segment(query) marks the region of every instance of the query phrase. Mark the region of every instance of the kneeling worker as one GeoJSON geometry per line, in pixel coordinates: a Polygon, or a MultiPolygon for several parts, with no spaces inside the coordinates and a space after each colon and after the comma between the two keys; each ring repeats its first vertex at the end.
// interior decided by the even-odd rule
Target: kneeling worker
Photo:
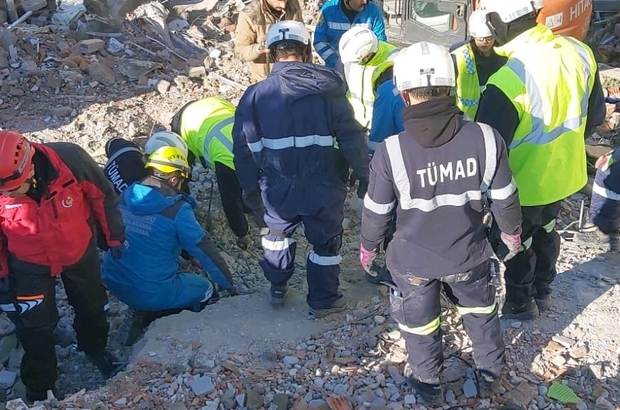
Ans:
{"type": "Polygon", "coordinates": [[[189,164],[181,151],[172,147],[161,147],[149,157],[146,167],[152,171],[152,175],[126,189],[120,197],[120,208],[126,228],[126,234],[130,245],[121,258],[115,259],[109,252],[105,257],[103,265],[103,278],[111,293],[134,310],[150,312],[164,312],[174,309],[200,311],[214,294],[214,287],[206,277],[187,272],[180,272],[179,258],[182,248],[196,259],[211,276],[213,281],[232,295],[237,294],[230,271],[194,215],[195,200],[179,191],[181,185],[189,174],[189,164]]]}
{"type": "Polygon", "coordinates": [[[396,214],[396,227],[393,239],[387,248],[386,261],[394,283],[390,297],[393,316],[403,333],[409,356],[405,374],[423,401],[432,405],[443,402],[443,391],[440,380],[443,361],[441,331],[440,291],[442,286],[462,316],[464,326],[472,340],[481,396],[488,397],[498,389],[504,362],[504,346],[495,297],[495,290],[489,279],[493,253],[482,219],[484,194],[492,199],[491,210],[502,232],[501,236],[509,251],[506,259],[515,255],[520,247],[521,213],[516,189],[509,166],[505,144],[497,132],[487,125],[465,121],[461,115],[454,98],[449,96],[455,81],[454,65],[446,48],[421,41],[401,51],[395,60],[394,73],[395,81],[407,105],[404,111],[405,131],[387,139],[377,147],[370,166],[370,177],[362,218],[360,260],[367,273],[389,228],[392,217],[396,214]]]}
{"type": "Polygon", "coordinates": [[[241,187],[238,180],[234,163],[232,129],[234,124],[235,108],[233,104],[223,98],[215,97],[211,97],[189,102],[174,117],[171,125],[172,131],[180,135],[186,142],[190,153],[188,157],[191,166],[197,158],[201,161],[203,165],[215,171],[223,209],[230,228],[237,237],[237,245],[245,250],[252,241],[248,234],[249,227],[244,214],[245,210],[250,211],[258,226],[262,227],[264,223],[262,219],[263,209],[251,210],[244,204],[241,187]]]}

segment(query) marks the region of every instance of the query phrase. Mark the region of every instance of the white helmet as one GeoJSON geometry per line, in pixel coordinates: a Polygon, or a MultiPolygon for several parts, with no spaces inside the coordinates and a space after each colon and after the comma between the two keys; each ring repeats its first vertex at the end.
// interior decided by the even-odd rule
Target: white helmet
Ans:
{"type": "Polygon", "coordinates": [[[187,157],[188,153],[188,148],[186,142],[177,134],[173,132],[169,131],[160,131],[153,134],[146,142],[144,146],[144,150],[146,154],[150,156],[153,152],[162,147],[174,147],[178,149],[187,157]]]}
{"type": "Polygon", "coordinates": [[[469,18],[468,23],[468,30],[471,37],[476,38],[480,38],[491,37],[492,34],[486,23],[486,18],[487,12],[482,10],[473,11],[469,18]]]}
{"type": "Polygon", "coordinates": [[[436,44],[425,42],[419,42],[401,50],[395,58],[393,71],[395,85],[399,91],[411,90],[417,88],[438,86],[453,87],[455,84],[455,71],[453,61],[448,51],[445,47],[436,44]]]}
{"type": "Polygon", "coordinates": [[[368,56],[378,51],[379,47],[379,42],[377,37],[371,29],[365,26],[354,26],[343,34],[339,42],[339,52],[342,63],[360,63],[368,56]]]}
{"type": "Polygon", "coordinates": [[[487,12],[487,13],[496,12],[504,23],[509,23],[516,20],[521,17],[534,12],[543,8],[543,0],[482,0],[479,7],[487,12]]]}
{"type": "Polygon", "coordinates": [[[271,25],[267,32],[266,47],[270,48],[274,43],[287,40],[295,41],[305,45],[310,45],[310,33],[303,23],[291,20],[285,20],[271,25]]]}

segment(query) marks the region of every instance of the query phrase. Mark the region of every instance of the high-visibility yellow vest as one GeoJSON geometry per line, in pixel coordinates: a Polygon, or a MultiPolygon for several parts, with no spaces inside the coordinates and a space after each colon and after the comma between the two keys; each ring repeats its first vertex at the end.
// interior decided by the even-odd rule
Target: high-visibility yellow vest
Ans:
{"type": "Polygon", "coordinates": [[[364,65],[353,63],[349,63],[345,64],[345,76],[349,89],[348,98],[354,110],[356,120],[365,128],[369,128],[371,123],[376,89],[376,82],[383,72],[393,66],[393,59],[399,50],[396,47],[385,42],[379,41],[379,48],[371,60],[364,65]]]}
{"type": "Polygon", "coordinates": [[[518,114],[520,121],[509,147],[509,162],[518,186],[521,205],[526,206],[546,205],[564,199],[582,188],[587,183],[585,145],[584,140],[589,96],[593,88],[597,66],[593,53],[587,46],[573,38],[555,35],[546,26],[540,24],[523,33],[505,45],[496,49],[497,53],[508,57],[508,62],[490,78],[487,84],[496,86],[511,100],[518,114]]]}
{"type": "Polygon", "coordinates": [[[213,167],[216,161],[234,169],[233,154],[233,145],[232,130],[234,122],[235,108],[233,104],[226,100],[218,97],[210,97],[204,99],[196,100],[184,109],[179,122],[181,136],[186,142],[190,151],[197,157],[204,158],[209,167],[213,167]]]}
{"type": "Polygon", "coordinates": [[[478,106],[480,97],[485,85],[480,85],[477,70],[474,52],[469,42],[455,50],[451,53],[455,58],[456,62],[457,76],[456,83],[457,105],[470,120],[474,121],[478,106]]]}

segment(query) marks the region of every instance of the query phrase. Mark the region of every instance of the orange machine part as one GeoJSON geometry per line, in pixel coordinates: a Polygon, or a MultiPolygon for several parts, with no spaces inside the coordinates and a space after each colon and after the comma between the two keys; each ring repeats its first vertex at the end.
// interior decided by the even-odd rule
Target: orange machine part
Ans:
{"type": "MultiPolygon", "coordinates": [[[[544,7],[539,15],[538,22],[548,25],[555,33],[572,36],[582,41],[586,38],[589,28],[593,6],[592,4],[593,0],[544,0],[544,7]]],[[[480,0],[471,0],[474,4],[474,8],[477,8],[480,0]]]]}

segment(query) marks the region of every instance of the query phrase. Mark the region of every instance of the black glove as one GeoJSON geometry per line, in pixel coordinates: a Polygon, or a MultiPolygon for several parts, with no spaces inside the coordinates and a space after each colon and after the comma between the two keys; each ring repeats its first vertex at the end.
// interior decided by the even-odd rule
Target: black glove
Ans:
{"type": "Polygon", "coordinates": [[[368,187],[368,181],[367,177],[362,177],[353,172],[350,177],[349,181],[349,185],[350,187],[354,187],[355,183],[359,181],[359,184],[357,190],[357,194],[358,198],[363,199],[366,194],[368,187]]]}

